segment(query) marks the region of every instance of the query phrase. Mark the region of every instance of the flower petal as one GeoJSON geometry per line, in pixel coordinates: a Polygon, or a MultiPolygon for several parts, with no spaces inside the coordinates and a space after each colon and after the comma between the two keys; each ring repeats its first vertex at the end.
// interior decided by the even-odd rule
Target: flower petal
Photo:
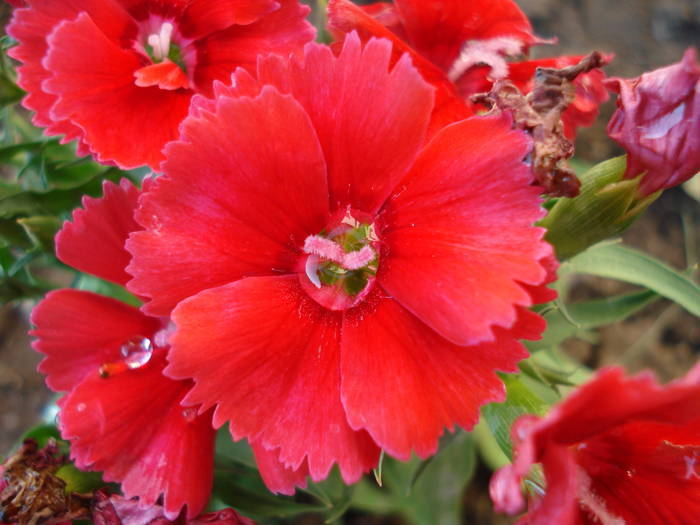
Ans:
{"type": "Polygon", "coordinates": [[[445,73],[407,44],[401,37],[368,14],[368,7],[382,7],[386,9],[382,4],[372,4],[363,8],[357,6],[349,0],[330,0],[328,8],[329,28],[339,41],[343,41],[346,34],[356,31],[361,40],[366,43],[373,37],[389,39],[392,43],[392,54],[390,66],[394,66],[405,53],[409,54],[413,64],[419,71],[422,77],[435,88],[435,104],[429,128],[429,137],[443,127],[453,122],[472,116],[472,111],[464,102],[453,84],[447,77],[445,73]]]}
{"type": "Polygon", "coordinates": [[[125,169],[148,165],[157,170],[163,156],[161,150],[167,142],[176,138],[179,124],[187,113],[191,92],[187,90],[166,91],[156,87],[138,87],[134,82],[134,72],[146,64],[145,59],[134,51],[122,49],[105,35],[86,13],[81,13],[75,21],[60,23],[48,38],[49,49],[43,64],[54,75],[43,83],[44,90],[56,96],[57,100],[52,109],[52,119],[69,119],[83,130],[85,140],[101,163],[112,162],[125,169]]]}
{"type": "Polygon", "coordinates": [[[252,446],[259,472],[268,489],[272,492],[288,495],[294,495],[296,487],[306,488],[307,482],[306,478],[309,474],[307,461],[305,460],[298,469],[293,470],[284,466],[279,457],[279,449],[267,450],[262,445],[254,443],[252,446]]]}
{"type": "Polygon", "coordinates": [[[33,349],[47,356],[38,367],[39,371],[47,375],[46,383],[53,391],[70,391],[87,376],[97,376],[99,368],[102,364],[115,361],[120,358],[120,346],[136,335],[150,337],[159,329],[160,323],[157,319],[146,317],[137,309],[113,299],[85,291],[64,289],[50,292],[32,311],[31,320],[35,328],[29,333],[38,339],[33,342],[33,349]]]}
{"type": "Polygon", "coordinates": [[[131,277],[125,270],[131,257],[124,245],[130,233],[141,228],[133,218],[140,192],[128,179],[123,178],[118,185],[108,181],[103,182],[103,198],[83,197],[83,209],[75,209],[72,222],[66,221],[56,237],[56,255],[60,260],[76,269],[122,285],[126,284],[131,277]]]}
{"type": "Polygon", "coordinates": [[[519,360],[527,357],[527,352],[510,334],[499,331],[495,342],[468,347],[456,346],[440,336],[392,299],[375,297],[367,300],[368,304],[346,312],[343,324],[342,355],[341,359],[342,399],[352,428],[367,430],[380,447],[399,459],[408,460],[413,449],[423,459],[437,451],[438,439],[446,427],[452,431],[458,425],[468,430],[478,421],[480,406],[486,403],[504,401],[506,389],[494,370],[515,371],[519,360]]]}
{"type": "MultiPolygon", "coordinates": [[[[258,57],[273,53],[285,56],[302,51],[303,46],[315,38],[316,30],[306,19],[311,9],[297,0],[276,0],[280,8],[245,26],[237,25],[210,35],[195,42],[197,53],[197,66],[194,72],[194,81],[199,91],[211,96],[211,85],[214,80],[228,81],[233,71],[238,67],[243,67],[254,73],[258,57]]],[[[203,5],[209,0],[200,0],[203,5]]]]}
{"type": "Polygon", "coordinates": [[[145,308],[148,313],[165,316],[181,300],[206,289],[234,281],[245,276],[294,271],[303,241],[309,234],[321,231],[328,219],[328,194],[323,156],[316,136],[308,117],[298,103],[268,86],[256,99],[220,97],[216,112],[189,117],[182,125],[182,140],[168,146],[168,159],[163,166],[165,174],[144,197],[136,218],[147,230],[134,234],[126,245],[134,257],[128,271],[135,277],[129,286],[130,290],[153,299],[145,308]]]}
{"type": "Polygon", "coordinates": [[[415,158],[424,139],[434,100],[431,88],[421,78],[406,55],[389,71],[392,53],[390,41],[373,39],[363,49],[356,34],[346,39],[340,55],[336,59],[327,47],[311,44],[305,48],[305,59],[302,65],[297,60],[287,61],[278,56],[262,59],[258,69],[260,83],[276,85],[282,92],[290,92],[307,111],[317,131],[327,162],[331,207],[332,211],[349,205],[370,215],[379,208],[397,183],[405,174],[415,158]]]}
{"type": "Polygon", "coordinates": [[[79,468],[102,471],[106,481],[119,481],[126,498],[137,496],[144,505],[153,505],[162,494],[166,517],[175,519],[184,505],[188,506],[187,515],[192,518],[203,510],[210,496],[213,470],[214,431],[211,425],[211,414],[190,415],[179,404],[188,388],[188,383],[171,380],[162,375],[164,357],[153,357],[146,366],[102,379],[97,374],[87,378],[60,402],[60,427],[63,438],[71,440],[71,455],[79,468]]]}
{"type": "Polygon", "coordinates": [[[192,0],[187,7],[182,17],[182,30],[184,35],[189,38],[198,39],[215,32],[223,30],[234,25],[246,25],[257,21],[262,17],[280,8],[280,2],[273,0],[192,0]]]}
{"type": "Polygon", "coordinates": [[[511,37],[517,39],[526,47],[542,41],[534,35],[530,22],[513,0],[477,0],[465,1],[443,0],[395,0],[396,7],[411,44],[421,53],[444,70],[448,71],[459,54],[464,43],[469,40],[485,40],[501,37],[511,37]]]}
{"type": "Polygon", "coordinates": [[[214,424],[218,427],[228,420],[234,440],[245,437],[267,449],[279,448],[279,459],[288,469],[297,470],[307,459],[310,476],[316,481],[326,477],[333,463],[337,463],[346,482],[353,482],[377,463],[379,450],[364,431],[354,432],[348,425],[340,399],[340,314],[324,309],[303,292],[296,275],[278,277],[255,277],[243,279],[229,285],[205,291],[180,303],[172,315],[178,328],[171,340],[170,364],[165,372],[173,378],[194,378],[195,385],[186,398],[187,403],[202,404],[203,409],[216,405],[214,424]]]}
{"type": "MultiPolygon", "coordinates": [[[[20,43],[8,51],[9,55],[23,64],[17,68],[18,76],[18,84],[28,93],[21,103],[28,109],[35,112],[33,123],[38,126],[48,128],[44,131],[49,135],[64,135],[63,143],[83,136],[81,130],[67,119],[54,119],[50,113],[51,108],[56,100],[55,96],[44,91],[41,84],[52,75],[41,63],[47,51],[46,39],[56,25],[63,20],[72,20],[82,11],[89,13],[106,34],[113,38],[119,38],[136,30],[135,26],[124,10],[111,0],[70,0],[58,2],[47,0],[32,0],[26,9],[16,9],[13,13],[13,18],[6,32],[20,43]]],[[[89,152],[82,142],[79,146],[79,154],[84,155],[89,152]]]]}
{"type": "Polygon", "coordinates": [[[381,220],[388,226],[379,234],[386,246],[385,255],[380,265],[378,280],[397,301],[454,344],[465,345],[493,339],[492,326],[511,327],[516,319],[516,305],[531,306],[532,298],[520,284],[537,285],[544,283],[548,273],[540,260],[551,255],[551,247],[542,240],[543,230],[532,226],[543,214],[537,188],[530,185],[531,171],[522,161],[530,148],[526,134],[511,130],[508,117],[474,117],[445,128],[428,145],[383,211],[381,220]]]}

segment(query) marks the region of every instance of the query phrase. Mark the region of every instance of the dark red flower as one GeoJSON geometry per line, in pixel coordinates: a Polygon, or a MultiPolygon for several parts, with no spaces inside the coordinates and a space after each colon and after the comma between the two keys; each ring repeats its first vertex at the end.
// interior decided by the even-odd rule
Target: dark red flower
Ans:
{"type": "Polygon", "coordinates": [[[553,295],[542,285],[550,274],[551,250],[533,224],[542,214],[536,188],[529,186],[529,170],[522,162],[531,145],[525,134],[512,130],[508,118],[471,118],[443,129],[427,145],[424,140],[433,105],[433,91],[404,56],[391,68],[391,42],[371,39],[363,49],[357,36],[350,35],[336,58],[327,47],[307,45],[304,60],[269,57],[259,61],[257,79],[239,69],[232,87],[216,85],[216,100],[198,98],[182,127],[182,139],[168,146],[164,174],[144,197],[136,218],[146,230],[133,234],[127,245],[132,254],[130,290],[152,300],[143,308],[152,315],[172,315],[178,329],[172,338],[167,375],[196,380],[186,402],[215,408],[215,427],[229,421],[234,440],[246,437],[269,450],[279,449],[279,461],[292,471],[301,468],[320,481],[335,462],[349,483],[376,464],[380,447],[402,459],[433,454],[444,427],[473,427],[481,404],[504,397],[504,389],[494,370],[514,371],[526,352],[516,339],[538,337],[544,326],[541,318],[527,310],[536,297],[547,301],[553,295]]]}
{"type": "MultiPolygon", "coordinates": [[[[167,320],[146,316],[136,308],[113,299],[87,291],[64,289],[49,293],[32,312],[34,348],[47,356],[38,366],[51,390],[68,393],[60,400],[59,426],[63,437],[71,441],[71,455],[79,468],[103,471],[106,480],[121,482],[126,497],[139,496],[141,505],[152,506],[162,495],[165,515],[173,520],[187,504],[189,517],[198,515],[209,500],[212,478],[214,433],[210,413],[198,416],[196,409],[180,407],[180,402],[190,386],[189,382],[174,381],[161,374],[165,365],[167,320]]],[[[84,210],[76,210],[72,222],[67,222],[56,239],[58,257],[67,264],[120,284],[128,278],[123,270],[128,256],[123,245],[129,233],[138,228],[132,217],[139,191],[125,179],[119,186],[105,182],[103,199],[84,198],[84,210]]]]}
{"type": "MultiPolygon", "coordinates": [[[[439,127],[477,109],[469,100],[471,95],[490,91],[495,80],[510,79],[526,94],[531,88],[536,67],[564,67],[577,63],[581,57],[567,56],[531,61],[513,62],[508,59],[526,54],[532,45],[553,42],[536,37],[529,21],[513,0],[395,0],[394,4],[381,2],[362,7],[354,5],[350,0],[329,0],[329,28],[341,39],[350,31],[356,30],[364,40],[373,36],[391,38],[395,47],[395,58],[406,52],[410,53],[414,63],[426,80],[437,88],[436,120],[439,127]]],[[[599,104],[609,97],[602,85],[603,74],[599,70],[581,75],[576,81],[576,100],[564,114],[565,129],[569,138],[574,138],[576,126],[589,126],[597,114],[599,104]]]]}
{"type": "Polygon", "coordinates": [[[211,94],[213,80],[227,80],[237,66],[253,69],[257,54],[274,51],[284,54],[297,51],[314,36],[314,29],[304,19],[309,10],[296,0],[77,0],[73,1],[29,0],[26,8],[15,10],[7,32],[21,43],[9,53],[23,64],[18,69],[18,83],[29,93],[22,103],[35,113],[33,122],[51,135],[64,135],[64,141],[79,139],[79,154],[93,153],[101,162],[114,163],[123,168],[132,168],[147,164],[157,170],[162,158],[162,147],[177,137],[178,124],[187,114],[190,98],[196,93],[211,94]]]}
{"type": "Polygon", "coordinates": [[[697,52],[692,48],[688,48],[680,62],[642,75],[634,79],[611,78],[605,83],[608,88],[619,94],[617,101],[618,108],[608,124],[608,135],[626,149],[628,155],[626,177],[633,178],[645,173],[639,192],[643,197],[662,189],[670,188],[687,180],[700,171],[700,66],[697,61],[697,52]]]}
{"type": "Polygon", "coordinates": [[[582,386],[552,410],[546,417],[524,416],[514,423],[512,434],[516,449],[514,463],[498,471],[491,480],[491,494],[498,509],[513,514],[523,510],[525,503],[519,486],[535,463],[542,464],[547,487],[537,487],[537,480],[529,482],[534,491],[529,512],[518,523],[537,525],[605,524],[610,525],[659,525],[695,523],[700,514],[700,364],[686,378],[662,387],[648,373],[625,379],[620,367],[601,370],[594,379],[582,386]]]}
{"type": "Polygon", "coordinates": [[[226,509],[201,515],[192,519],[178,519],[174,521],[167,519],[163,507],[157,504],[149,507],[143,507],[139,501],[125,498],[118,495],[109,495],[102,491],[97,491],[94,496],[92,519],[95,525],[132,525],[137,523],[143,525],[203,525],[207,524],[218,525],[256,525],[253,521],[240,515],[232,509],[226,509]]]}

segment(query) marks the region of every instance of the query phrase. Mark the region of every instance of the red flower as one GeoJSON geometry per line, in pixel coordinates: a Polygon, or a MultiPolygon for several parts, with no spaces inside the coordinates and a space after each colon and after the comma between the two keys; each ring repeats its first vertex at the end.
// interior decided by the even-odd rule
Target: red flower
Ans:
{"type": "MultiPolygon", "coordinates": [[[[507,62],[508,58],[526,54],[532,45],[553,42],[535,37],[529,21],[513,0],[396,0],[394,4],[381,2],[360,8],[348,0],[329,0],[329,27],[340,38],[355,29],[364,40],[372,36],[390,38],[395,45],[394,58],[409,51],[416,66],[427,80],[437,88],[436,118],[438,127],[461,118],[476,108],[468,101],[472,94],[490,91],[494,81],[509,78],[526,94],[531,88],[536,67],[565,67],[577,63],[581,57],[569,56],[522,62],[507,62]]],[[[603,74],[598,70],[581,75],[576,81],[576,99],[563,118],[567,137],[574,138],[576,126],[589,126],[597,115],[599,104],[609,98],[602,84],[603,74]]]]}
{"type": "Polygon", "coordinates": [[[146,230],[133,234],[126,246],[133,253],[131,290],[152,300],[143,308],[154,316],[171,314],[176,324],[166,374],[176,378],[193,378],[196,384],[185,400],[206,410],[215,405],[214,426],[228,422],[234,439],[245,437],[269,449],[279,449],[279,460],[290,469],[307,468],[314,480],[323,479],[335,462],[349,483],[376,464],[380,447],[400,459],[433,454],[444,427],[473,427],[481,404],[504,398],[504,389],[494,370],[513,371],[526,353],[516,339],[538,337],[545,323],[526,307],[552,297],[545,287],[552,250],[542,239],[542,229],[531,226],[542,214],[536,188],[529,186],[529,169],[521,162],[531,146],[525,134],[511,130],[508,118],[472,118],[443,129],[427,145],[424,140],[433,105],[433,89],[422,80],[406,55],[390,69],[391,42],[371,39],[363,50],[356,35],[349,35],[337,59],[325,46],[307,45],[304,61],[270,57],[260,60],[256,79],[239,69],[232,88],[216,85],[217,100],[198,98],[182,127],[182,139],[168,146],[164,174],[144,197],[136,217],[146,230]]]}
{"type": "Polygon", "coordinates": [[[626,379],[621,368],[601,370],[594,379],[580,388],[543,418],[528,415],[515,422],[512,432],[516,450],[514,463],[498,471],[491,480],[491,494],[499,510],[514,514],[523,509],[524,502],[519,485],[534,463],[542,462],[547,488],[538,488],[529,512],[520,522],[533,525],[568,524],[647,525],[690,524],[696,522],[700,513],[700,364],[685,379],[661,387],[649,373],[626,379]]]}
{"type": "Polygon", "coordinates": [[[80,139],[79,154],[94,153],[101,162],[114,163],[123,168],[132,168],[146,164],[157,170],[162,158],[162,147],[177,137],[178,124],[187,114],[190,99],[194,93],[210,94],[213,80],[227,79],[237,66],[252,68],[258,54],[272,51],[286,53],[298,50],[314,36],[314,30],[304,19],[309,10],[296,0],[79,0],[73,1],[29,0],[27,8],[15,10],[7,32],[21,43],[9,53],[23,64],[18,70],[20,86],[29,93],[22,104],[36,113],[33,122],[51,135],[65,135],[64,140],[80,139]]]}
{"type": "Polygon", "coordinates": [[[662,189],[669,188],[682,183],[700,171],[700,69],[694,48],[689,48],[685,53],[681,62],[644,74],[637,78],[629,80],[614,78],[607,80],[606,87],[619,94],[617,102],[618,108],[608,124],[608,134],[628,151],[626,178],[634,178],[646,172],[640,186],[640,193],[643,197],[662,189]]]}
{"type": "MultiPolygon", "coordinates": [[[[60,427],[63,437],[72,441],[71,454],[78,468],[104,471],[105,480],[121,482],[126,497],[139,496],[141,505],[152,506],[162,494],[165,515],[174,520],[184,505],[188,506],[188,516],[195,517],[209,500],[212,478],[214,433],[210,413],[198,417],[195,409],[181,407],[179,403],[191,385],[187,382],[174,381],[162,375],[167,347],[164,337],[167,321],[142,314],[138,309],[113,299],[82,290],[64,289],[50,292],[32,313],[34,348],[47,356],[38,367],[47,376],[46,383],[53,391],[68,392],[60,401],[60,427]]],[[[139,191],[125,180],[118,186],[105,182],[103,199],[84,198],[84,209],[74,212],[73,222],[67,222],[57,236],[57,253],[62,262],[120,284],[128,280],[123,268],[128,257],[123,247],[128,234],[138,228],[132,217],[139,191]]]]}

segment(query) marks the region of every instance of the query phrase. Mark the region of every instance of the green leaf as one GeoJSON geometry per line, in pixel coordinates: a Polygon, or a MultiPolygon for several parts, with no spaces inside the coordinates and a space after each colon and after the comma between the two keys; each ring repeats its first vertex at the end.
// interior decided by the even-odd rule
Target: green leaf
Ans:
{"type": "Polygon", "coordinates": [[[44,447],[48,443],[49,439],[54,439],[57,441],[61,441],[60,433],[55,424],[43,424],[32,428],[23,434],[19,441],[22,442],[27,439],[34,439],[38,444],[40,448],[44,447]]]}
{"type": "Polygon", "coordinates": [[[696,316],[700,316],[700,287],[684,274],[655,259],[650,256],[620,244],[607,242],[597,245],[580,254],[562,265],[561,272],[589,274],[618,280],[643,286],[677,303],[696,316]]]}
{"type": "Polygon", "coordinates": [[[53,251],[53,239],[59,229],[61,224],[58,218],[51,216],[34,216],[18,219],[17,222],[25,231],[29,238],[33,241],[34,245],[48,251],[53,251]]]}
{"type": "Polygon", "coordinates": [[[638,292],[600,299],[569,304],[566,305],[566,313],[560,308],[554,308],[543,315],[548,327],[539,341],[526,341],[525,344],[530,351],[534,352],[544,349],[554,347],[570,337],[574,337],[590,329],[621,321],[658,299],[659,295],[652,291],[647,290],[638,292]]]}
{"type": "Polygon", "coordinates": [[[440,451],[428,461],[422,462],[415,458],[408,462],[401,462],[389,457],[385,457],[383,471],[384,487],[380,488],[366,479],[361,481],[358,485],[353,498],[353,507],[383,514],[400,513],[411,523],[419,525],[460,525],[460,520],[463,492],[473,475],[476,462],[475,440],[472,434],[460,431],[447,440],[443,439],[440,451]]]}
{"type": "Polygon", "coordinates": [[[19,101],[24,95],[24,91],[14,84],[6,75],[2,74],[0,77],[0,109],[19,101]]]}
{"type": "Polygon", "coordinates": [[[255,459],[252,449],[246,440],[240,440],[234,443],[228,428],[228,423],[217,430],[216,441],[216,450],[217,458],[224,458],[229,461],[254,469],[258,468],[257,467],[255,459]]]}
{"type": "Polygon", "coordinates": [[[283,496],[276,496],[270,493],[261,481],[257,472],[246,467],[241,466],[236,468],[215,468],[213,496],[227,505],[235,508],[245,514],[257,519],[269,517],[288,517],[311,512],[321,512],[328,509],[321,505],[298,503],[294,499],[283,496]]]}
{"type": "Polygon", "coordinates": [[[519,417],[526,414],[542,415],[547,412],[549,405],[525,385],[522,377],[511,375],[502,375],[507,391],[507,400],[503,403],[492,403],[482,408],[482,415],[502,451],[508,458],[512,458],[512,444],[510,438],[511,425],[519,417]]]}
{"type": "Polygon", "coordinates": [[[78,273],[71,287],[81,290],[90,291],[101,295],[110,297],[125,303],[137,307],[141,307],[142,303],[138,298],[129,292],[124,287],[96,277],[88,274],[78,273]]]}

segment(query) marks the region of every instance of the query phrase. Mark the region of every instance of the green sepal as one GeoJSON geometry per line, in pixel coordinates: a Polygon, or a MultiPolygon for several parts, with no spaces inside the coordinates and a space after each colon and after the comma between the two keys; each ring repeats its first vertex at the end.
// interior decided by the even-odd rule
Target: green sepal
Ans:
{"type": "Polygon", "coordinates": [[[638,188],[641,181],[641,176],[634,179],[623,179],[626,167],[626,157],[622,156],[605,161],[593,167],[580,177],[582,183],[580,195],[574,198],[560,198],[539,225],[547,229],[546,240],[554,246],[557,256],[561,260],[570,258],[602,240],[619,235],[631,225],[662,192],[657,192],[644,198],[638,198],[638,188]]]}

